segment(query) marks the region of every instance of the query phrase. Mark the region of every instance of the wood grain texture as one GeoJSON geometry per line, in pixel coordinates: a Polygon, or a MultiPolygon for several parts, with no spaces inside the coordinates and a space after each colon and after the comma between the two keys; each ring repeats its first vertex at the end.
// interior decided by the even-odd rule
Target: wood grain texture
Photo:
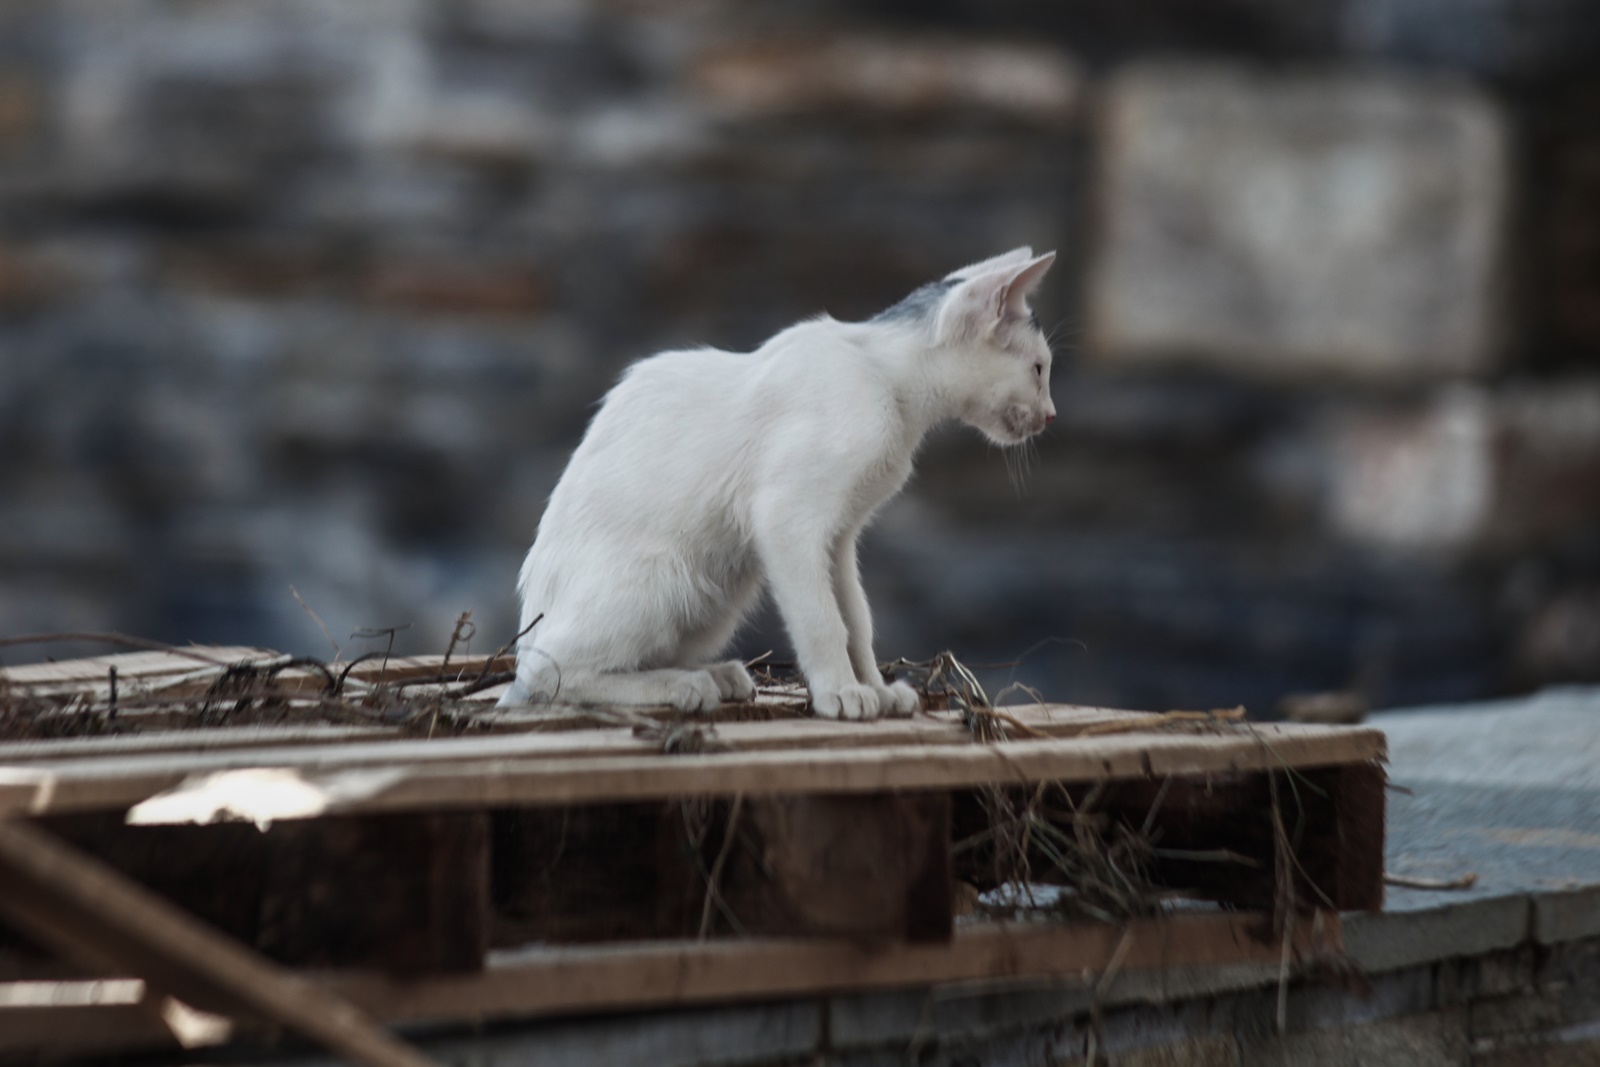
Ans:
{"type": "MultiPolygon", "coordinates": [[[[810,793],[861,793],[1047,781],[1086,781],[1334,765],[1383,759],[1384,735],[1377,729],[1266,724],[1210,733],[1154,733],[1002,742],[995,744],[873,744],[823,753],[807,748],[683,755],[640,754],[551,756],[551,743],[573,743],[566,734],[342,745],[315,745],[229,752],[164,754],[96,760],[45,760],[0,767],[0,811],[33,813],[123,808],[182,785],[190,776],[230,768],[286,768],[312,783],[351,768],[388,767],[397,773],[385,787],[331,804],[329,811],[356,812],[615,802],[707,795],[810,793]]],[[[592,743],[630,745],[634,739],[626,735],[614,742],[595,737],[592,743]]],[[[855,726],[864,741],[872,730],[855,726]]]]}
{"type": "Polygon", "coordinates": [[[75,956],[119,973],[132,974],[190,1001],[218,997],[234,1007],[229,1013],[254,1012],[317,1042],[353,1062],[378,1067],[424,1067],[432,1062],[408,1045],[388,1035],[339,996],[275,966],[44,831],[15,820],[0,820],[0,912],[35,936],[75,956]]]}
{"type": "MultiPolygon", "coordinates": [[[[1129,937],[1119,968],[1123,970],[1281,962],[1283,946],[1270,938],[1270,919],[1262,914],[1234,913],[1143,920],[1124,927],[1094,924],[991,924],[964,929],[948,944],[863,945],[845,940],[679,942],[540,949],[500,954],[483,974],[402,982],[365,975],[332,976],[327,987],[377,1018],[388,1021],[469,1020],[546,1015],[577,1011],[634,1009],[902,987],[927,987],[956,982],[1097,975],[1103,973],[1129,937]]],[[[1297,924],[1295,959],[1341,950],[1339,917],[1321,912],[1311,921],[1297,924]]]]}

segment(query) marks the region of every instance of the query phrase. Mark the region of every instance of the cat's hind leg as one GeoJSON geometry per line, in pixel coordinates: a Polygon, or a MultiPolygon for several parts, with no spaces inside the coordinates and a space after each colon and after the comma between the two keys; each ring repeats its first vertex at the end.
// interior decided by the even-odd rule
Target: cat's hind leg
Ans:
{"type": "Polygon", "coordinates": [[[725,649],[752,606],[759,591],[759,571],[752,565],[747,565],[727,588],[725,600],[710,605],[697,625],[690,626],[680,639],[674,662],[683,667],[703,666],[715,681],[724,700],[743,702],[754,698],[756,687],[743,662],[739,660],[706,663],[725,649]]]}
{"type": "Polygon", "coordinates": [[[624,672],[563,671],[531,649],[519,661],[516,679],[498,705],[565,703],[634,706],[671,706],[686,712],[699,713],[712,711],[721,703],[725,682],[718,679],[711,669],[690,669],[670,668],[624,672]]]}

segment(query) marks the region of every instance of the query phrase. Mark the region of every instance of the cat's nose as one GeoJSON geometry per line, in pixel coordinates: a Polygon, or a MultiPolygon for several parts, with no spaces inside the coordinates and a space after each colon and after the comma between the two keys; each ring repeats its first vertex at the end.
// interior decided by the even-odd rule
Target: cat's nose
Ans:
{"type": "Polygon", "coordinates": [[[1048,425],[1054,422],[1056,417],[1056,412],[1052,409],[1046,412],[1044,419],[1045,424],[1048,425]]]}

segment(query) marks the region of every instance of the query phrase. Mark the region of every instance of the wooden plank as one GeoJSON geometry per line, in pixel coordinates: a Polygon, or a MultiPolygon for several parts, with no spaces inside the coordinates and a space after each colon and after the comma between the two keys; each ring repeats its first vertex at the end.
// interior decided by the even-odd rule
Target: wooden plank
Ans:
{"type": "Polygon", "coordinates": [[[1077,834],[1079,815],[1093,816],[1101,842],[1114,841],[1122,827],[1156,846],[1139,864],[1150,884],[1188,898],[1218,901],[1239,909],[1274,909],[1292,893],[1297,906],[1330,907],[1342,911],[1372,909],[1382,896],[1384,791],[1382,765],[1374,762],[1181,778],[1124,779],[1109,784],[1075,785],[1039,796],[1034,788],[982,789],[955,793],[957,839],[971,842],[960,854],[957,876],[983,890],[1023,878],[1038,883],[1071,884],[1082,875],[1075,864],[1086,858],[1067,852],[1070,870],[1062,870],[1060,853],[1039,835],[983,836],[999,820],[1015,820],[1023,813],[1056,827],[1069,841],[1077,834]],[[1274,797],[1293,861],[1286,872],[1277,863],[1279,843],[1273,816],[1274,797]],[[1011,849],[1022,839],[1030,842],[1025,858],[994,847],[1003,839],[1011,849]]]}
{"type": "MultiPolygon", "coordinates": [[[[79,760],[123,756],[250,749],[270,761],[277,746],[374,741],[395,742],[373,751],[382,758],[461,758],[478,754],[509,755],[527,749],[555,757],[652,752],[659,746],[633,737],[627,725],[595,725],[593,713],[565,712],[558,716],[484,715],[483,722],[494,734],[417,740],[391,727],[310,724],[169,729],[122,735],[0,742],[0,766],[44,760],[79,760]],[[507,734],[557,735],[514,745],[507,742],[507,734]],[[403,742],[415,748],[396,748],[403,742]]],[[[851,723],[805,717],[723,722],[707,717],[720,742],[738,751],[808,746],[820,749],[920,742],[957,744],[971,740],[954,712],[937,712],[914,718],[851,723]]],[[[1146,713],[1062,705],[1007,709],[1026,728],[1051,737],[1075,736],[1086,729],[1114,722],[1154,721],[1160,717],[1146,713]]],[[[676,713],[646,708],[640,716],[653,720],[670,720],[676,713]]],[[[351,758],[359,758],[362,750],[348,749],[351,758]]],[[[217,769],[235,764],[217,763],[217,769]]]]}
{"type": "Polygon", "coordinates": [[[757,797],[742,805],[755,847],[737,850],[724,872],[721,891],[731,915],[752,935],[846,937],[873,942],[950,940],[954,915],[949,796],[946,792],[863,795],[757,797]]]}
{"type": "Polygon", "coordinates": [[[432,1062],[408,1045],[383,1032],[364,1015],[326,988],[318,989],[220,935],[127,879],[41,830],[14,820],[0,820],[0,911],[35,935],[66,951],[128,971],[165,990],[212,988],[231,1000],[305,1036],[354,1062],[382,1067],[422,1067],[432,1062]]]}
{"type": "Polygon", "coordinates": [[[177,651],[141,651],[59,661],[28,664],[0,668],[0,681],[22,686],[60,686],[76,683],[94,684],[105,681],[110,667],[116,667],[120,679],[146,682],[164,676],[191,672],[208,664],[220,666],[276,658],[280,653],[248,646],[193,646],[177,651]]]}
{"type": "MultiPolygon", "coordinates": [[[[242,822],[205,826],[126,826],[119,812],[102,812],[45,817],[44,829],[212,927],[277,962],[293,966],[368,967],[403,973],[472,970],[481,968],[489,932],[489,813],[459,811],[335,817],[278,823],[264,833],[242,822]]],[[[0,948],[6,944],[6,931],[0,927],[0,948]]]]}
{"type": "MultiPolygon", "coordinates": [[[[753,940],[657,943],[568,948],[543,948],[497,955],[483,974],[399,981],[368,975],[341,975],[325,978],[327,988],[384,1021],[470,1021],[588,1011],[653,1008],[991,980],[1040,979],[1104,974],[1120,954],[1119,970],[1248,964],[1279,965],[1283,946],[1270,938],[1270,918],[1259,914],[1231,913],[1165,917],[1120,926],[1052,923],[990,924],[963,929],[949,944],[862,945],[854,942],[753,940]]],[[[1338,915],[1319,913],[1296,925],[1295,959],[1305,959],[1342,951],[1338,915]]]]}
{"type": "Polygon", "coordinates": [[[646,803],[554,809],[507,809],[494,812],[495,945],[541,942],[610,941],[732,935],[743,937],[846,936],[876,941],[949,939],[953,890],[949,853],[949,796],[944,793],[768,797],[691,803],[646,803]]]}
{"type": "MultiPolygon", "coordinates": [[[[94,770],[88,761],[122,756],[109,771],[122,775],[160,770],[190,775],[235,768],[270,766],[350,767],[526,756],[561,758],[630,755],[646,757],[659,751],[659,743],[635,737],[627,726],[508,736],[496,734],[419,740],[357,732],[340,738],[339,747],[311,747],[303,737],[290,734],[282,744],[250,744],[253,738],[276,742],[278,728],[239,728],[240,743],[209,745],[208,737],[227,736],[225,731],[190,731],[193,742],[182,744],[183,731],[160,735],[171,740],[146,749],[133,738],[79,739],[55,742],[23,742],[0,746],[0,768],[22,762],[55,774],[94,770]]],[[[722,723],[715,728],[718,742],[738,752],[803,747],[819,751],[853,747],[917,744],[967,744],[972,738],[952,714],[857,723],[812,718],[722,723]]],[[[1030,727],[1050,736],[1071,736],[1099,722],[1133,721],[1150,716],[1100,709],[1052,708],[1030,717],[1030,727]]]]}
{"type": "Polygon", "coordinates": [[[60,1007],[0,1008],[0,1061],[28,1063],[56,1061],[70,1057],[108,1056],[176,1049],[182,1046],[171,1030],[150,1008],[135,1003],[60,1007]]]}
{"type": "MultiPolygon", "coordinates": [[[[867,946],[847,941],[762,940],[658,943],[500,952],[483,974],[406,980],[351,973],[317,975],[318,986],[386,1023],[467,1022],[823,995],[891,988],[933,988],[950,983],[1061,979],[1096,980],[1122,952],[1117,971],[1251,964],[1276,967],[1281,961],[1281,944],[1260,938],[1270,927],[1268,916],[1253,914],[1208,914],[1139,921],[1124,927],[1083,924],[989,924],[963,929],[950,944],[867,946]]],[[[121,1004],[98,1009],[0,1012],[0,1052],[48,1049],[55,1053],[106,1053],[177,1046],[175,1038],[155,1019],[121,1004]],[[13,1030],[3,1024],[14,1017],[20,1024],[13,1030]]],[[[1295,960],[1339,953],[1342,945],[1338,915],[1324,913],[1297,926],[1295,960]]]]}
{"type": "Polygon", "coordinates": [[[1320,850],[1302,849],[1311,854],[1306,860],[1304,873],[1342,910],[1382,910],[1384,899],[1384,861],[1386,826],[1387,772],[1382,764],[1376,762],[1322,768],[1307,774],[1313,793],[1295,798],[1314,810],[1313,832],[1321,834],[1320,850]]]}
{"type": "Polygon", "coordinates": [[[226,726],[197,729],[161,730],[139,733],[62,739],[17,741],[0,743],[0,766],[43,760],[99,758],[164,753],[242,749],[270,749],[276,746],[322,744],[371,740],[399,736],[398,731],[390,727],[322,724],[276,726],[226,726]]]}
{"type": "Polygon", "coordinates": [[[1204,734],[1148,733],[979,744],[882,745],[820,754],[804,749],[683,755],[590,756],[559,759],[539,757],[545,736],[443,740],[413,744],[318,746],[249,753],[75,761],[44,761],[0,769],[0,811],[37,813],[127,807],[179,786],[195,771],[242,766],[287,768],[312,787],[358,767],[389,767],[392,778],[342,800],[330,794],[326,810],[346,812],[613,802],[704,795],[807,793],[858,793],[1052,781],[1089,781],[1171,775],[1175,776],[1365,762],[1385,758],[1385,735],[1376,728],[1265,724],[1204,734]],[[472,747],[483,740],[492,742],[493,754],[472,747]],[[470,750],[474,758],[449,757],[470,750]]]}

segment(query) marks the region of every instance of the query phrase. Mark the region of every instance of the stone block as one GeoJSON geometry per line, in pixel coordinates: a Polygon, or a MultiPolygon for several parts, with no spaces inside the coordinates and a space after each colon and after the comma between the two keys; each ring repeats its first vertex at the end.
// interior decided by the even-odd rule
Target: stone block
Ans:
{"type": "Polygon", "coordinates": [[[834,998],[829,1004],[829,1035],[834,1048],[846,1049],[881,1045],[979,1039],[1032,1027],[1051,1026],[1088,1011],[1093,999],[1092,992],[1084,982],[1040,982],[998,989],[960,988],[874,993],[834,998]]]}
{"type": "Polygon", "coordinates": [[[1591,1067],[1600,1060],[1600,1037],[1591,1036],[1574,1040],[1555,1039],[1548,1041],[1520,1041],[1500,1042],[1489,1039],[1474,1043],[1471,1064],[1475,1067],[1591,1067]]]}
{"type": "MultiPolygon", "coordinates": [[[[1600,82],[1589,76],[1554,92],[1539,105],[1535,136],[1529,138],[1528,174],[1539,195],[1529,198],[1523,223],[1531,261],[1527,268],[1540,281],[1521,296],[1528,302],[1533,338],[1528,348],[1540,358],[1586,362],[1600,344],[1600,229],[1600,213],[1600,82]]],[[[1591,51],[1600,40],[1599,27],[1591,35],[1591,51]]],[[[1600,24],[1600,10],[1589,6],[1594,23],[1600,24]]]]}
{"type": "Polygon", "coordinates": [[[1488,954],[1470,962],[1471,972],[1467,987],[1467,997],[1472,998],[1506,997],[1532,987],[1536,966],[1534,946],[1526,945],[1508,952],[1488,954]]]}
{"type": "Polygon", "coordinates": [[[1600,681],[1600,586],[1562,589],[1534,608],[1520,626],[1512,654],[1518,678],[1538,684],[1559,681],[1600,681]]]}
{"type": "Polygon", "coordinates": [[[1077,66],[1059,50],[1047,46],[859,36],[789,34],[729,40],[710,47],[692,60],[687,77],[692,90],[716,111],[741,116],[830,115],[834,116],[947,117],[951,111],[976,111],[1029,124],[1060,125],[1076,117],[1081,89],[1077,66]]]}
{"type": "Polygon", "coordinates": [[[1106,1062],[1112,1067],[1237,1067],[1240,1063],[1239,1050],[1233,1038],[1222,1034],[1206,1037],[1196,1037],[1178,1043],[1130,1051],[1110,1057],[1106,1062]]]}
{"type": "Polygon", "coordinates": [[[1474,1038],[1550,1030],[1559,1027],[1562,1021],[1563,1013],[1560,999],[1544,991],[1518,996],[1488,999],[1471,1004],[1469,1008],[1469,1033],[1474,1038]]]}
{"type": "Polygon", "coordinates": [[[1513,949],[1528,937],[1529,905],[1525,896],[1505,896],[1431,907],[1425,910],[1352,914],[1346,920],[1344,928],[1345,947],[1352,960],[1365,972],[1382,972],[1435,963],[1443,959],[1513,949]]]}
{"type": "MultiPolygon", "coordinates": [[[[33,310],[60,294],[69,280],[63,271],[47,259],[24,249],[10,249],[0,246],[0,313],[33,310]]],[[[5,105],[0,99],[0,109],[5,105]]]]}
{"type": "Polygon", "coordinates": [[[1369,1067],[1380,1064],[1403,1064],[1407,1067],[1466,1067],[1470,1061],[1464,1010],[1449,1010],[1332,1029],[1306,1031],[1242,1043],[1239,1062],[1244,1067],[1369,1067]]]}
{"type": "MultiPolygon", "coordinates": [[[[821,1024],[818,1006],[808,1001],[771,1005],[744,1006],[636,1015],[621,1018],[537,1021],[502,1026],[486,1033],[425,1039],[421,1043],[426,1052],[441,1063],[470,1063],[481,1067],[509,1067],[536,1062],[543,1067],[588,1067],[595,1064],[635,1067],[743,1067],[754,1064],[813,1063],[820,1042],[821,1024]]],[[[307,1060],[306,1067],[332,1067],[336,1060],[319,1057],[307,1060]]]]}
{"type": "Polygon", "coordinates": [[[1329,520],[1334,529],[1352,541],[1381,548],[1435,550],[1522,550],[1572,534],[1600,519],[1600,383],[1585,380],[1491,391],[1464,383],[1449,387],[1418,404],[1346,411],[1331,418],[1327,432],[1329,520]]]}
{"type": "Polygon", "coordinates": [[[1533,938],[1542,945],[1553,945],[1561,942],[1600,937],[1600,887],[1592,887],[1566,892],[1541,894],[1533,898],[1533,938]]]}
{"type": "Polygon", "coordinates": [[[1561,0],[1349,0],[1341,8],[1338,33],[1344,45],[1357,55],[1470,70],[1495,77],[1548,79],[1569,72],[1581,72],[1594,58],[1600,15],[1592,5],[1561,0]]]}
{"type": "Polygon", "coordinates": [[[1104,167],[1100,179],[1102,242],[1090,298],[1091,352],[1122,367],[1180,359],[1271,378],[1340,377],[1381,384],[1480,374],[1493,368],[1498,348],[1497,286],[1508,183],[1504,118],[1489,101],[1469,87],[1439,80],[1365,74],[1269,75],[1222,67],[1151,65],[1134,68],[1111,81],[1104,110],[1104,167]]]}
{"type": "Polygon", "coordinates": [[[38,127],[41,108],[37,86],[31,82],[15,76],[0,77],[0,147],[15,145],[26,141],[38,127]]]}
{"type": "Polygon", "coordinates": [[[363,294],[368,301],[381,306],[425,314],[483,316],[513,318],[533,315],[549,306],[551,285],[548,279],[532,269],[519,267],[469,266],[458,267],[414,264],[385,266],[374,270],[363,285],[363,294]]]}

